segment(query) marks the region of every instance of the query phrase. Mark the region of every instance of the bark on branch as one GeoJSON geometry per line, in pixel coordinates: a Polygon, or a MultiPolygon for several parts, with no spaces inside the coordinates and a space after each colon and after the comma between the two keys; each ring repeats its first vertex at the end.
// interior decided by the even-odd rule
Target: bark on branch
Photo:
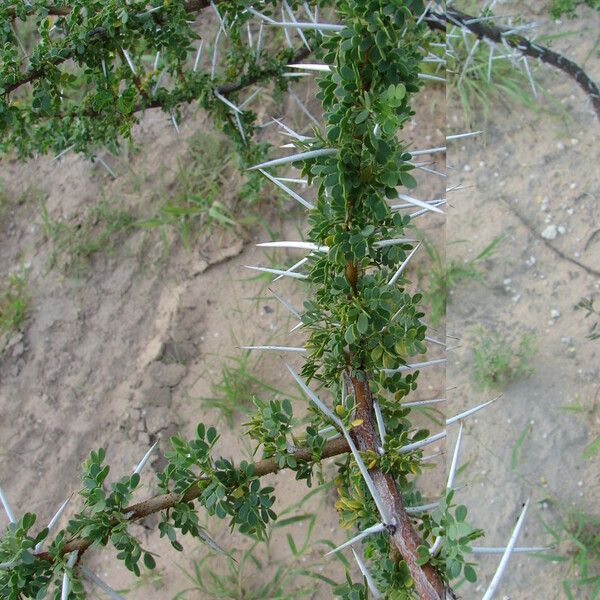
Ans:
{"type": "MultiPolygon", "coordinates": [[[[600,120],[600,90],[597,84],[574,62],[561,55],[518,34],[512,33],[508,29],[496,26],[485,21],[478,21],[473,17],[454,9],[448,9],[444,16],[447,22],[467,29],[481,39],[488,39],[496,43],[506,42],[510,47],[518,50],[525,56],[537,59],[560,70],[576,81],[590,99],[597,116],[600,120]]],[[[435,27],[439,29],[437,21],[435,27]]]]}
{"type": "MultiPolygon", "coordinates": [[[[391,475],[382,473],[379,469],[372,469],[370,472],[375,486],[380,495],[388,513],[394,517],[394,529],[391,533],[391,539],[409,569],[416,590],[422,600],[442,600],[445,596],[445,585],[440,575],[430,563],[419,565],[417,561],[417,549],[423,542],[413,526],[409,516],[405,510],[401,495],[394,479],[391,475]]],[[[356,418],[362,420],[362,424],[352,430],[355,440],[360,451],[377,451],[377,440],[373,418],[373,403],[368,381],[360,381],[355,378],[351,378],[354,396],[356,400],[356,418]]]]}
{"type": "MultiPolygon", "coordinates": [[[[173,493],[158,495],[138,503],[129,506],[123,509],[123,514],[128,516],[128,521],[133,522],[144,518],[155,513],[172,508],[180,503],[192,502],[200,496],[201,490],[199,486],[193,485],[184,495],[173,493]]],[[[339,438],[325,443],[321,456],[322,460],[350,452],[348,444],[344,438],[339,438]]],[[[63,556],[77,549],[79,556],[92,545],[93,540],[80,537],[75,537],[66,542],[61,552],[63,556]]],[[[260,477],[280,471],[280,469],[274,457],[254,463],[254,474],[260,477]]],[[[292,454],[298,461],[312,461],[311,450],[300,448],[292,454]]],[[[34,554],[37,559],[53,562],[53,558],[45,551],[34,554]]],[[[199,479],[197,483],[201,483],[204,479],[199,479]]]]}

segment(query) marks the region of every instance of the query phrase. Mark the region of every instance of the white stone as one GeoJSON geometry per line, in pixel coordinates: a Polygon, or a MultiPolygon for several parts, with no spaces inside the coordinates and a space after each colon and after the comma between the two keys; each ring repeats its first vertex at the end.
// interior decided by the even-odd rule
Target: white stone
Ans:
{"type": "Polygon", "coordinates": [[[543,230],[541,234],[542,238],[546,239],[551,240],[555,239],[557,236],[557,229],[556,225],[552,224],[549,225],[543,230]]]}

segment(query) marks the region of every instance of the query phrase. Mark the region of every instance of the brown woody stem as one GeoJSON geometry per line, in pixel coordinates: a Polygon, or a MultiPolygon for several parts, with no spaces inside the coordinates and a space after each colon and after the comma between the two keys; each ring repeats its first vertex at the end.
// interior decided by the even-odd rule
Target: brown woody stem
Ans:
{"type": "MultiPolygon", "coordinates": [[[[370,472],[375,486],[380,495],[389,515],[393,516],[395,528],[391,534],[391,538],[396,548],[409,569],[416,590],[422,600],[442,600],[445,596],[445,585],[438,572],[429,564],[419,565],[417,561],[417,549],[423,542],[413,526],[409,516],[405,510],[403,502],[395,481],[391,475],[382,473],[379,469],[374,468],[370,472]]],[[[360,451],[377,451],[377,436],[373,419],[373,402],[368,380],[360,381],[356,377],[351,377],[356,405],[356,418],[362,420],[362,424],[352,430],[356,442],[360,451]]]]}
{"type": "MultiPolygon", "coordinates": [[[[162,494],[124,508],[122,513],[128,516],[128,521],[133,522],[144,518],[155,513],[172,508],[178,504],[190,502],[198,498],[201,492],[199,485],[193,485],[184,495],[173,493],[162,494]]],[[[339,438],[325,443],[321,456],[321,460],[349,452],[348,444],[344,438],[339,438]]],[[[63,556],[73,551],[78,551],[80,556],[92,545],[93,540],[80,537],[76,537],[67,541],[60,552],[63,556]]],[[[254,474],[259,477],[278,472],[280,469],[274,457],[270,457],[254,463],[254,474]]],[[[311,450],[302,448],[292,454],[298,461],[313,461],[311,450]]],[[[40,552],[34,555],[41,560],[53,562],[52,556],[47,552],[40,552]]],[[[197,483],[201,483],[204,479],[200,478],[197,483]]]]}

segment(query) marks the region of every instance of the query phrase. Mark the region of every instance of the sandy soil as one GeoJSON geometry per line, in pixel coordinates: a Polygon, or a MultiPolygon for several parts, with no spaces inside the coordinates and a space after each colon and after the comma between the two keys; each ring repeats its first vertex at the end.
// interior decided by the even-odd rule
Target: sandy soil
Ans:
{"type": "MultiPolygon", "coordinates": [[[[600,242],[595,234],[600,224],[599,194],[600,178],[594,167],[600,157],[598,134],[600,126],[582,93],[558,74],[544,69],[536,77],[561,103],[570,116],[566,121],[548,114],[536,115],[520,108],[496,109],[484,137],[456,142],[449,150],[449,185],[460,183],[472,187],[451,195],[453,209],[448,212],[447,241],[465,239],[465,243],[447,245],[448,257],[473,258],[497,235],[506,235],[493,258],[485,262],[485,286],[474,283],[455,289],[448,313],[448,333],[462,338],[458,348],[449,355],[448,376],[450,413],[495,397],[498,391],[480,392],[472,383],[472,341],[477,324],[501,333],[514,347],[525,332],[535,334],[538,351],[532,363],[535,375],[506,387],[500,400],[468,423],[460,463],[467,465],[458,482],[467,485],[456,498],[470,508],[471,520],[487,531],[480,545],[501,546],[507,541],[524,502],[530,496],[532,504],[519,545],[544,545],[552,541],[542,527],[541,520],[553,525],[573,506],[598,518],[599,468],[597,457],[584,461],[582,451],[600,432],[598,401],[600,395],[598,342],[585,339],[590,324],[576,305],[582,298],[599,294],[600,242]],[[569,404],[582,407],[576,412],[565,410],[569,404]],[[544,237],[552,234],[550,226],[558,230],[555,239],[544,237]]],[[[575,575],[564,563],[556,564],[517,554],[497,597],[517,599],[563,599],[562,578],[575,575]]],[[[542,32],[573,31],[581,32],[555,41],[551,47],[582,64],[597,36],[600,18],[590,10],[579,20],[562,24],[543,24],[543,12],[534,15],[525,4],[506,3],[501,9],[508,14],[522,14],[542,23],[542,32]]],[[[498,563],[498,555],[480,560],[479,583],[459,590],[463,598],[480,598],[498,563]]],[[[600,62],[594,53],[584,66],[593,79],[600,80],[600,62]]],[[[575,598],[587,598],[582,590],[575,589],[575,598]]],[[[573,550],[566,545],[561,552],[573,550]]]]}

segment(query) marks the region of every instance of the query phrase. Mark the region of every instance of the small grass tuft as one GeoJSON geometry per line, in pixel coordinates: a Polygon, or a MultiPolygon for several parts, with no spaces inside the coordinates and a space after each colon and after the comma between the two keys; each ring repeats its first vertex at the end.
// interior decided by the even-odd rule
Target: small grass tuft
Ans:
{"type": "Polygon", "coordinates": [[[28,314],[30,299],[27,276],[27,272],[22,268],[18,272],[14,272],[8,275],[4,286],[0,286],[0,354],[14,332],[21,331],[28,314]]]}
{"type": "Polygon", "coordinates": [[[475,332],[473,344],[473,378],[476,385],[481,389],[500,388],[519,379],[531,375],[534,371],[531,362],[536,353],[535,340],[533,334],[525,334],[520,340],[516,349],[497,331],[491,331],[479,326],[475,332]]]}
{"type": "Polygon", "coordinates": [[[116,247],[117,242],[123,233],[130,230],[134,225],[135,219],[132,214],[120,208],[116,208],[113,203],[103,200],[96,205],[86,210],[83,214],[78,224],[73,225],[51,218],[45,205],[41,203],[42,228],[51,245],[48,261],[49,268],[56,268],[66,274],[80,276],[88,271],[93,256],[98,253],[111,253],[116,247]]]}
{"type": "Polygon", "coordinates": [[[427,240],[422,241],[430,260],[427,271],[419,270],[418,277],[423,278],[426,272],[427,282],[423,287],[424,291],[423,295],[424,299],[430,306],[431,322],[434,328],[438,325],[440,321],[446,314],[447,305],[451,300],[450,291],[459,284],[469,280],[482,280],[482,274],[477,265],[493,255],[499,243],[503,240],[505,236],[498,236],[474,258],[468,261],[456,259],[446,262],[435,247],[427,240]]]}
{"type": "Polygon", "coordinates": [[[174,189],[165,191],[166,201],[152,217],[139,220],[136,225],[144,229],[162,229],[175,227],[185,248],[189,248],[192,242],[215,226],[224,229],[234,227],[239,220],[234,219],[230,208],[222,199],[229,195],[223,190],[231,187],[231,196],[235,198],[239,185],[236,176],[235,154],[231,142],[221,135],[204,133],[192,137],[189,142],[189,155],[178,161],[174,179],[175,183],[174,189]]]}
{"type": "Polygon", "coordinates": [[[588,598],[592,600],[600,597],[600,518],[586,513],[578,509],[570,509],[565,518],[561,518],[557,524],[552,526],[542,520],[543,526],[553,539],[558,551],[554,553],[540,554],[541,558],[554,562],[568,563],[566,575],[562,581],[563,591],[568,600],[574,600],[582,598],[588,598]]]}
{"type": "Polygon", "coordinates": [[[585,318],[594,317],[594,322],[590,325],[586,338],[593,341],[600,339],[600,320],[597,318],[600,317],[600,312],[594,305],[595,297],[590,297],[588,298],[582,298],[576,306],[576,308],[582,309],[586,311],[585,318]]]}
{"type": "Polygon", "coordinates": [[[331,484],[327,483],[306,494],[298,503],[281,511],[278,520],[267,529],[264,541],[255,541],[245,550],[232,550],[235,560],[229,560],[224,564],[222,558],[211,553],[194,562],[192,571],[181,569],[192,586],[175,595],[174,600],[197,598],[199,594],[212,598],[223,598],[233,600],[288,600],[314,597],[316,583],[324,583],[334,588],[339,585],[333,578],[350,567],[342,553],[336,553],[325,569],[319,550],[327,551],[336,547],[330,539],[315,539],[315,533],[319,531],[316,514],[298,512],[306,500],[331,488],[331,484]],[[274,553],[270,543],[274,537],[280,538],[284,535],[288,545],[274,553]],[[303,526],[300,536],[293,530],[293,526],[303,526]]]}
{"type": "Polygon", "coordinates": [[[260,393],[267,393],[284,396],[284,392],[270,385],[252,373],[257,365],[252,360],[252,350],[245,350],[238,356],[227,356],[221,369],[220,377],[214,381],[211,387],[212,396],[200,398],[201,402],[205,407],[216,410],[221,418],[225,420],[229,427],[233,427],[235,415],[245,414],[253,407],[253,397],[260,393]]]}

